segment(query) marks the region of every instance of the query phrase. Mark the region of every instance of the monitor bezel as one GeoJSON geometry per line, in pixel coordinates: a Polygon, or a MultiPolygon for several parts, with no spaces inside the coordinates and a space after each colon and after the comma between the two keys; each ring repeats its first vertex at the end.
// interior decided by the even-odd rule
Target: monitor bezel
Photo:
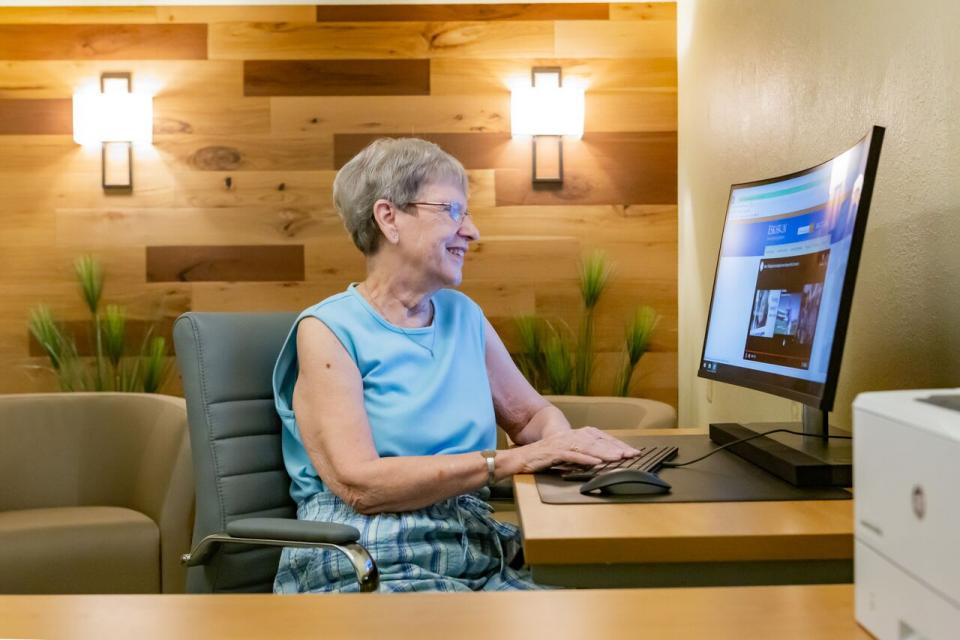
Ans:
{"type": "Polygon", "coordinates": [[[759,186],[800,177],[815,171],[868,140],[867,158],[864,170],[864,182],[851,240],[846,272],[842,287],[833,342],[828,363],[826,380],[822,383],[731,365],[722,365],[715,373],[705,369],[705,353],[717,284],[716,280],[723,246],[723,234],[719,246],[698,372],[698,377],[761,391],[796,401],[823,411],[833,410],[858,269],[884,133],[885,128],[876,125],[854,144],[825,161],[800,171],[755,181],[732,184],[723,223],[724,233],[732,204],[734,191],[739,188],[759,186]],[[799,383],[811,392],[789,387],[799,383]]]}

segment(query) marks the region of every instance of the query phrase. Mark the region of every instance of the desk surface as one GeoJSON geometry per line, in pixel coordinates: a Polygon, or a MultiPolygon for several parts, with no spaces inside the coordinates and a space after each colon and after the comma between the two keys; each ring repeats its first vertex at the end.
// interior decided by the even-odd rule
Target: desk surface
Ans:
{"type": "MultiPolygon", "coordinates": [[[[853,501],[843,500],[822,501],[551,505],[541,503],[533,475],[515,476],[515,498],[524,536],[525,556],[530,564],[568,565],[573,564],[619,563],[727,562],[802,560],[847,560],[853,558],[853,501]]],[[[658,430],[612,432],[617,435],[703,435],[704,431],[695,429],[662,429],[658,430]]]]}
{"type": "Polygon", "coordinates": [[[0,637],[93,639],[132,638],[139,640],[195,638],[204,640],[258,638],[303,640],[307,638],[448,638],[490,640],[545,638],[618,638],[770,640],[866,639],[870,637],[854,623],[853,588],[849,585],[812,586],[474,593],[381,594],[161,596],[0,596],[0,637]]]}

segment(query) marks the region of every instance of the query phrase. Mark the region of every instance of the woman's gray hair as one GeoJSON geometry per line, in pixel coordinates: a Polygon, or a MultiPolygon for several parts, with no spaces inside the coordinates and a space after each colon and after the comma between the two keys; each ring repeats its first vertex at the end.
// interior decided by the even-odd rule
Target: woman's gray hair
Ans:
{"type": "Polygon", "coordinates": [[[402,209],[418,198],[419,191],[426,183],[441,180],[451,180],[459,183],[466,195],[468,186],[468,179],[462,164],[435,144],[421,139],[411,138],[383,138],[374,141],[356,155],[339,170],[333,184],[333,197],[335,206],[355,244],[366,256],[376,253],[383,235],[372,212],[377,199],[386,199],[402,209]]]}

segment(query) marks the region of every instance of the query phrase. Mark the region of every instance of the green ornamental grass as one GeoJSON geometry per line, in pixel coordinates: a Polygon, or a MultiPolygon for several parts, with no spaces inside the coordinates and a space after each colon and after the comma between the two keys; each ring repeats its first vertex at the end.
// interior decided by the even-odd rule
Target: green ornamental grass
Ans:
{"type": "Polygon", "coordinates": [[[653,332],[661,318],[652,307],[644,305],[637,308],[626,328],[625,337],[623,364],[616,381],[616,395],[627,396],[632,375],[639,361],[649,348],[653,332]]]}
{"type": "Polygon", "coordinates": [[[49,357],[51,367],[62,391],[92,391],[157,392],[169,376],[172,367],[168,356],[166,342],[162,337],[151,337],[153,327],[148,328],[138,354],[132,357],[126,355],[127,331],[127,314],[124,307],[109,303],[101,315],[100,306],[105,277],[100,264],[93,256],[81,256],[74,264],[82,298],[91,316],[91,336],[92,358],[80,358],[74,335],[68,334],[55,320],[49,308],[41,304],[31,311],[27,327],[49,357]]]}
{"type": "MultiPolygon", "coordinates": [[[[519,369],[535,389],[543,393],[587,395],[594,372],[594,324],[595,309],[613,274],[613,267],[602,252],[594,251],[580,262],[579,273],[580,279],[579,286],[582,304],[580,323],[573,341],[574,332],[564,325],[565,331],[561,334],[549,320],[530,315],[515,318],[519,336],[519,350],[514,357],[519,369]]],[[[614,386],[614,395],[627,396],[632,375],[644,353],[649,349],[650,340],[660,318],[652,307],[640,306],[635,311],[626,328],[623,365],[617,375],[614,386]]]]}
{"type": "Polygon", "coordinates": [[[587,395],[594,370],[593,335],[594,331],[594,310],[611,276],[612,269],[604,253],[595,250],[580,264],[580,290],[583,307],[574,365],[574,392],[578,395],[587,395]]]}

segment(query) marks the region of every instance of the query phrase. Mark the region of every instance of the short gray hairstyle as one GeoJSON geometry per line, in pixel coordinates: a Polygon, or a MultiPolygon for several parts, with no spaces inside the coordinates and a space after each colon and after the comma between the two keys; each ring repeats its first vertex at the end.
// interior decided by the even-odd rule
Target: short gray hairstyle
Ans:
{"type": "Polygon", "coordinates": [[[422,187],[431,181],[448,180],[459,182],[466,195],[468,186],[467,174],[461,163],[434,143],[414,138],[381,138],[368,145],[338,171],[333,184],[334,205],[354,243],[365,255],[373,255],[378,249],[383,236],[373,214],[374,203],[379,199],[385,199],[402,208],[416,199],[422,187]]]}

